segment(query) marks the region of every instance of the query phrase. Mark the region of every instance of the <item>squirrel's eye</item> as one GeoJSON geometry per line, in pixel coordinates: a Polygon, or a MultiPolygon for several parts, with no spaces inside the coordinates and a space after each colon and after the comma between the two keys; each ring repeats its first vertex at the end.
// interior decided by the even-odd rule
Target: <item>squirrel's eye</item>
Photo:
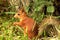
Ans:
{"type": "Polygon", "coordinates": [[[20,15],[19,13],[18,15],[20,15]]]}

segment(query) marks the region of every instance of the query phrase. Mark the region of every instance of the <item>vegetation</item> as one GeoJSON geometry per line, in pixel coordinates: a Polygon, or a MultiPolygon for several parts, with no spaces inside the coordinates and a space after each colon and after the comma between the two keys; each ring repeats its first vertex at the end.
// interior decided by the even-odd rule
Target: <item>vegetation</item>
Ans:
{"type": "Polygon", "coordinates": [[[59,4],[60,6],[60,1],[58,0],[59,1],[55,0],[0,0],[0,40],[28,40],[28,36],[26,33],[26,37],[25,35],[24,37],[23,30],[22,28],[18,26],[14,26],[13,24],[15,21],[19,21],[19,19],[15,19],[14,16],[14,15],[18,10],[19,9],[23,7],[29,17],[33,18],[37,23],[38,25],[36,26],[40,27],[38,29],[38,34],[36,38],[37,39],[34,38],[31,40],[38,40],[38,39],[43,40],[41,39],[46,40],[60,40],[60,9],[59,4]]]}

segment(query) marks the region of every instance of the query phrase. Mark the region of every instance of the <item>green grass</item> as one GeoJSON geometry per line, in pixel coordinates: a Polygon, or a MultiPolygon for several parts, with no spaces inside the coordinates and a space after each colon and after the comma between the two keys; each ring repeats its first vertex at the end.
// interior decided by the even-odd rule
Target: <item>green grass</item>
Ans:
{"type": "Polygon", "coordinates": [[[25,36],[24,37],[23,30],[22,28],[18,26],[14,26],[13,23],[14,22],[13,18],[8,19],[7,17],[0,17],[0,40],[28,40],[28,36],[27,35],[25,36]]]}

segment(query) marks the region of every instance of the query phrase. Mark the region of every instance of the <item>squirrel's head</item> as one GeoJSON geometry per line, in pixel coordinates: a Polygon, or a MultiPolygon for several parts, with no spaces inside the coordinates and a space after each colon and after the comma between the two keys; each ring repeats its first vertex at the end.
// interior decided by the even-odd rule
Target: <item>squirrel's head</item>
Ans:
{"type": "Polygon", "coordinates": [[[14,16],[16,18],[21,18],[26,17],[26,13],[24,9],[20,9],[14,16]]]}

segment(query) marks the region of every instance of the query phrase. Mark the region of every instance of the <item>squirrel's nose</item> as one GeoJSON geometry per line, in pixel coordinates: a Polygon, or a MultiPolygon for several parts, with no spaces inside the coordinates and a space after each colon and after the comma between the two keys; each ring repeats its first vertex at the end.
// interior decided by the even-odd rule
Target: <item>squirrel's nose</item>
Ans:
{"type": "Polygon", "coordinates": [[[18,16],[14,15],[14,19],[15,18],[18,16]]]}
{"type": "Polygon", "coordinates": [[[14,17],[15,19],[15,14],[14,17]]]}

